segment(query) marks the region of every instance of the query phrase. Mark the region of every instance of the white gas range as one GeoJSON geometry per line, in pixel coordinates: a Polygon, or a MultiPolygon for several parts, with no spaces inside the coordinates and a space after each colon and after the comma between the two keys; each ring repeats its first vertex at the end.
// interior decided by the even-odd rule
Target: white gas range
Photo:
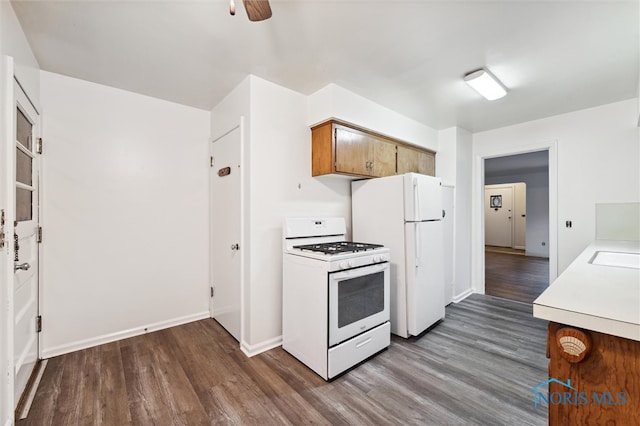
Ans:
{"type": "Polygon", "coordinates": [[[381,245],[346,241],[346,226],[343,218],[287,218],[283,227],[284,244],[283,263],[283,348],[293,355],[326,380],[334,377],[389,346],[390,342],[390,311],[389,250],[381,245]]]}

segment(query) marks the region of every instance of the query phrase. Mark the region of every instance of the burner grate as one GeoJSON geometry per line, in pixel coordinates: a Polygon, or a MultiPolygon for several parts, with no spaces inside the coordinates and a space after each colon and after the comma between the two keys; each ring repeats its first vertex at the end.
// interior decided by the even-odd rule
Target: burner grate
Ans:
{"type": "Polygon", "coordinates": [[[348,253],[372,250],[383,247],[383,245],[354,242],[348,242],[339,242],[303,245],[293,246],[293,248],[305,251],[318,252],[326,254],[348,253]]]}

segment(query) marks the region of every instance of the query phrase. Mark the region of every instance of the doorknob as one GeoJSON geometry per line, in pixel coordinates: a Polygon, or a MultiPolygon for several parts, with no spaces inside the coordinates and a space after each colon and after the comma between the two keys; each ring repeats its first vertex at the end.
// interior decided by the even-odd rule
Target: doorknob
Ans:
{"type": "Polygon", "coordinates": [[[23,270],[25,271],[30,269],[30,264],[25,262],[26,263],[18,264],[14,264],[14,272],[16,272],[18,270],[23,270]]]}
{"type": "Polygon", "coordinates": [[[236,244],[232,244],[231,246],[231,250],[239,250],[239,245],[237,242],[236,244]]]}

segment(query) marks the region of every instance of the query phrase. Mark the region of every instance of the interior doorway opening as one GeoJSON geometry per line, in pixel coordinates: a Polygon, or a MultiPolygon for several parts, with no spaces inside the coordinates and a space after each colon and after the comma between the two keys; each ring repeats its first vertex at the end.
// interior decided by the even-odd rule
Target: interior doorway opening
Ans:
{"type": "Polygon", "coordinates": [[[484,273],[486,294],[527,303],[531,303],[549,286],[549,159],[548,150],[484,159],[485,200],[484,205],[485,234],[484,273]]]}

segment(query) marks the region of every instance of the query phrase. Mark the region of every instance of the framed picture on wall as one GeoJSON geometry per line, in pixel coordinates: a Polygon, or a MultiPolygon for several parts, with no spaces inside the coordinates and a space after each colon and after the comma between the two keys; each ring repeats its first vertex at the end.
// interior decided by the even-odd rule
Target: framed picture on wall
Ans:
{"type": "Polygon", "coordinates": [[[493,208],[501,208],[502,206],[502,195],[491,195],[490,198],[490,207],[493,208]]]}

